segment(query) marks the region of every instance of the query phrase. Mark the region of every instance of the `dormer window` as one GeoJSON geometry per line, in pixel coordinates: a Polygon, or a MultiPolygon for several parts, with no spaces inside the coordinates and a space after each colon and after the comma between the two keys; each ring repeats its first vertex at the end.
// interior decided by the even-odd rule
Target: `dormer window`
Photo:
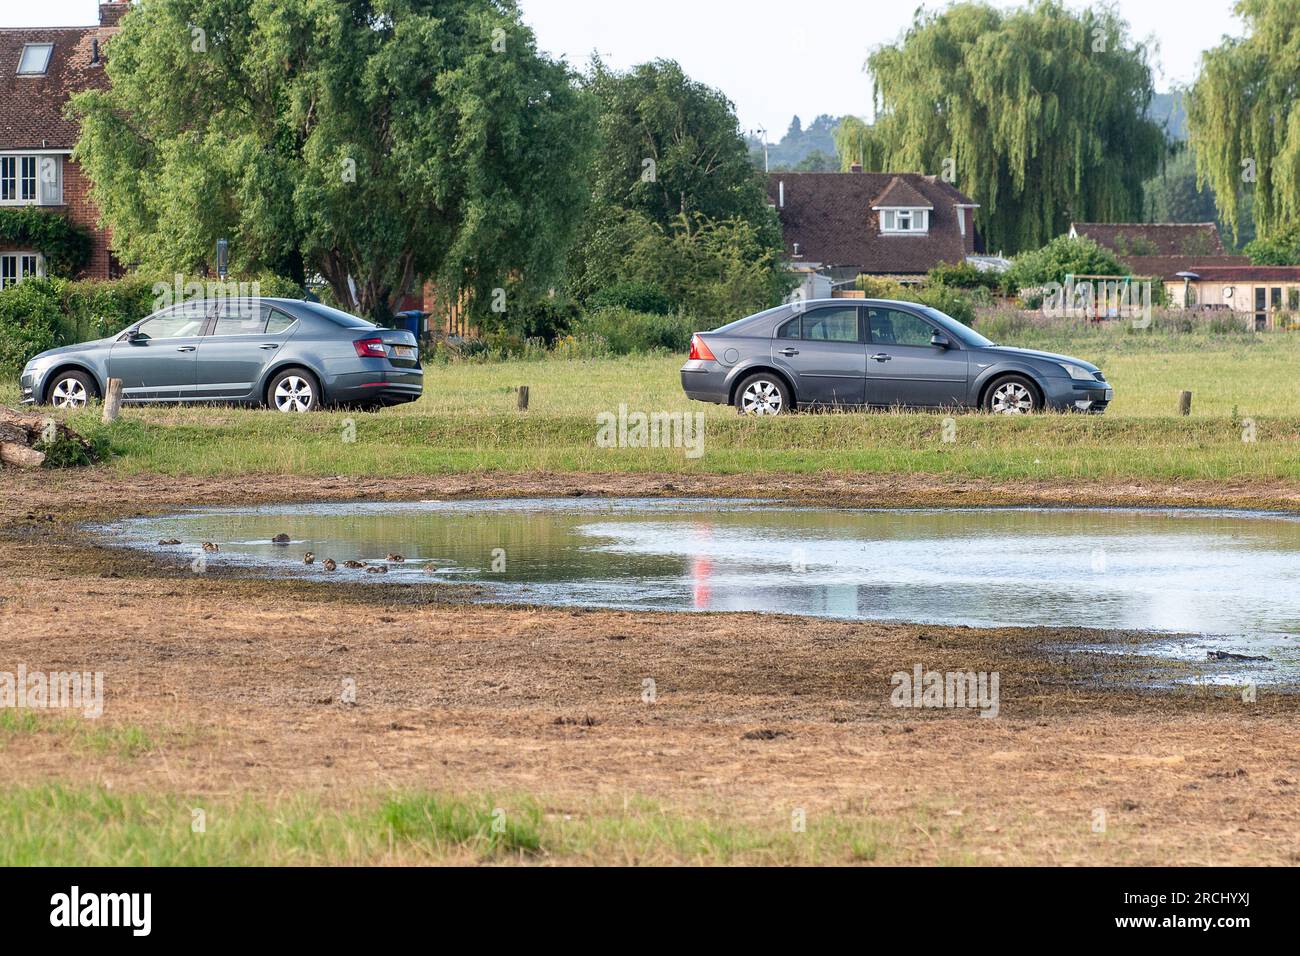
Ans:
{"type": "Polygon", "coordinates": [[[929,223],[929,210],[922,208],[898,207],[900,208],[880,208],[880,226],[882,234],[923,234],[928,233],[929,223]]]}
{"type": "Polygon", "coordinates": [[[53,50],[53,44],[45,43],[41,44],[26,44],[23,48],[18,67],[17,74],[21,76],[39,76],[47,73],[53,50]]]}

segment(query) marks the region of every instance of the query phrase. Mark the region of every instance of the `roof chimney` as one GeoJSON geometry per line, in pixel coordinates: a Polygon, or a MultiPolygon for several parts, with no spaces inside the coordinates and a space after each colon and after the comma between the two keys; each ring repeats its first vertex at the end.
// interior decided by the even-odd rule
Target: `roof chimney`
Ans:
{"type": "Polygon", "coordinates": [[[129,0],[102,0],[99,4],[99,21],[101,27],[112,27],[117,26],[122,16],[129,11],[129,0]]]}
{"type": "Polygon", "coordinates": [[[861,163],[856,162],[851,165],[850,170],[851,173],[863,173],[863,167],[861,163]]]}

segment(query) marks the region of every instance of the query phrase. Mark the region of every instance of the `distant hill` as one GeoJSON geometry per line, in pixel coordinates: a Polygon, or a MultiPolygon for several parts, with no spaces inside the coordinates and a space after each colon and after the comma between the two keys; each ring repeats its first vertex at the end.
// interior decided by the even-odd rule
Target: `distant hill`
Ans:
{"type": "Polygon", "coordinates": [[[1157,93],[1153,97],[1147,113],[1148,117],[1164,128],[1167,136],[1171,141],[1182,142],[1187,140],[1187,118],[1184,91],[1176,90],[1168,93],[1157,93]]]}
{"type": "MultiPolygon", "coordinates": [[[[775,142],[772,130],[768,134],[769,142],[773,143],[768,150],[770,166],[773,171],[792,170],[800,168],[810,171],[835,171],[840,169],[834,139],[834,134],[842,118],[824,114],[817,117],[805,128],[799,116],[795,116],[780,142],[775,142]]],[[[761,169],[763,162],[763,151],[761,139],[751,135],[747,140],[752,158],[761,169]]]]}

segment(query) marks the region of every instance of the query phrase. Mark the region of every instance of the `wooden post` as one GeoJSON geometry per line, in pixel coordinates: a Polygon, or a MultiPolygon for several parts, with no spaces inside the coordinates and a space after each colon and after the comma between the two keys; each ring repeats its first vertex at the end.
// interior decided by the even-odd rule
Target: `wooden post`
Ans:
{"type": "Polygon", "coordinates": [[[111,423],[117,420],[120,414],[122,399],[122,379],[112,378],[108,380],[104,403],[102,419],[104,423],[111,423]]]}
{"type": "Polygon", "coordinates": [[[527,411],[529,407],[530,391],[529,386],[518,386],[518,410],[523,411],[527,411]]]}
{"type": "Polygon", "coordinates": [[[1191,412],[1193,393],[1190,391],[1182,391],[1180,395],[1179,404],[1179,411],[1182,416],[1189,416],[1191,412]]]}

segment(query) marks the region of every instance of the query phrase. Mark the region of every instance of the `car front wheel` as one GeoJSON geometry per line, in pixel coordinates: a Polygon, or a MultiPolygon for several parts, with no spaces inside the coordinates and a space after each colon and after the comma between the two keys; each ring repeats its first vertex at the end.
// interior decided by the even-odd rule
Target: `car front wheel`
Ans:
{"type": "Polygon", "coordinates": [[[50,386],[47,395],[47,403],[56,408],[75,410],[83,409],[91,399],[97,396],[97,389],[93,379],[84,372],[66,372],[58,375],[50,386]]]}
{"type": "Polygon", "coordinates": [[[984,405],[986,411],[996,414],[1009,415],[1023,415],[1035,413],[1041,409],[1041,404],[1034,386],[1028,379],[1018,376],[1010,376],[996,381],[986,394],[984,405]]]}
{"type": "Polygon", "coordinates": [[[320,388],[314,376],[302,369],[288,369],[276,374],[268,388],[268,405],[280,413],[303,413],[315,410],[320,406],[320,388]]]}

